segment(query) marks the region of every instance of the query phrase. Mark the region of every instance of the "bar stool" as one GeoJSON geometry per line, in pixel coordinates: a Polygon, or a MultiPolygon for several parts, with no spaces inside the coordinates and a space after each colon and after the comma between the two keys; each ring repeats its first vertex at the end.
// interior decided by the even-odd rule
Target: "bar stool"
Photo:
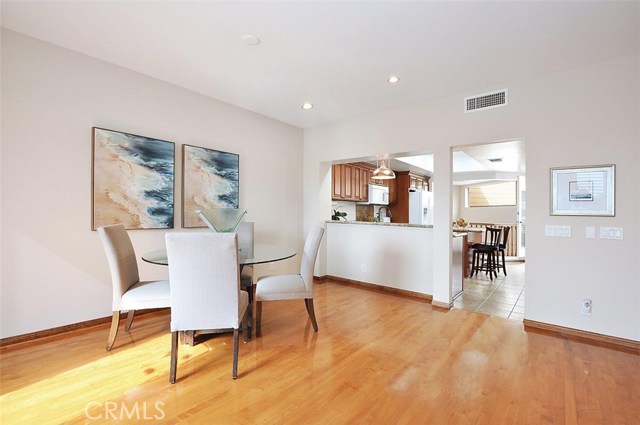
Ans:
{"type": "Polygon", "coordinates": [[[502,238],[502,242],[499,244],[498,249],[497,257],[498,261],[498,270],[502,269],[505,276],[507,276],[506,268],[505,255],[505,250],[507,245],[510,228],[508,225],[503,228],[502,238]],[[501,263],[500,261],[501,258],[501,263]]]}
{"type": "Polygon", "coordinates": [[[494,276],[497,278],[498,262],[498,253],[502,229],[487,227],[485,234],[485,240],[483,244],[473,244],[472,246],[473,252],[471,278],[480,271],[485,271],[489,276],[492,281],[494,276]]]}

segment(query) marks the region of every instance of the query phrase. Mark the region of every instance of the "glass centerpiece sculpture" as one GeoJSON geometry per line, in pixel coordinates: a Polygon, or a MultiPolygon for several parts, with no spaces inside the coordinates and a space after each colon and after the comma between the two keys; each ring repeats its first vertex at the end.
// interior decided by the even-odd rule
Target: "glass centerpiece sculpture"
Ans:
{"type": "Polygon", "coordinates": [[[205,223],[209,228],[216,232],[230,233],[235,231],[240,222],[247,211],[243,209],[227,208],[211,208],[213,209],[197,210],[196,213],[205,223]]]}

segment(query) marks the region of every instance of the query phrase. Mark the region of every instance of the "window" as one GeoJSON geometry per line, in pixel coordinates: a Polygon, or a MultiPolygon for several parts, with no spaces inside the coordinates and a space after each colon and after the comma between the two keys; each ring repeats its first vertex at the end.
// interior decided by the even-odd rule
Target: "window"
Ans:
{"type": "Polygon", "coordinates": [[[516,181],[511,182],[503,182],[469,186],[466,191],[467,207],[479,207],[502,206],[516,206],[516,181]]]}

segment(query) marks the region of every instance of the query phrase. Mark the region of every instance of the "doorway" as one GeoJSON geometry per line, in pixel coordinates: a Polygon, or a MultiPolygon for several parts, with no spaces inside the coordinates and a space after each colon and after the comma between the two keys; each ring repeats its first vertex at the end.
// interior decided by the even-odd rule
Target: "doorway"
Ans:
{"type": "Polygon", "coordinates": [[[457,147],[452,149],[452,209],[454,222],[459,219],[465,222],[468,252],[467,259],[463,267],[466,272],[463,281],[463,290],[458,294],[454,294],[453,307],[521,321],[524,317],[525,299],[526,191],[524,145],[523,139],[486,144],[457,147]],[[472,243],[483,243],[485,230],[489,227],[500,227],[507,236],[507,240],[501,240],[505,254],[505,268],[501,267],[493,279],[484,270],[471,276],[472,243]]]}

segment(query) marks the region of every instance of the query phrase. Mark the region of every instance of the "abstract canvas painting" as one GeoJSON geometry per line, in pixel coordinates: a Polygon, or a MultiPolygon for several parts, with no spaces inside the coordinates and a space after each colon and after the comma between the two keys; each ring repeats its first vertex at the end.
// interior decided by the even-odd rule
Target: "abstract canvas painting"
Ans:
{"type": "Polygon", "coordinates": [[[157,229],[174,227],[174,179],[175,145],[171,142],[100,128],[93,127],[93,138],[92,229],[108,224],[122,224],[128,229],[157,229]]]}
{"type": "Polygon", "coordinates": [[[239,155],[195,146],[183,145],[183,157],[182,224],[184,228],[205,227],[203,221],[197,216],[196,211],[213,208],[238,208],[239,202],[239,155]]]}

